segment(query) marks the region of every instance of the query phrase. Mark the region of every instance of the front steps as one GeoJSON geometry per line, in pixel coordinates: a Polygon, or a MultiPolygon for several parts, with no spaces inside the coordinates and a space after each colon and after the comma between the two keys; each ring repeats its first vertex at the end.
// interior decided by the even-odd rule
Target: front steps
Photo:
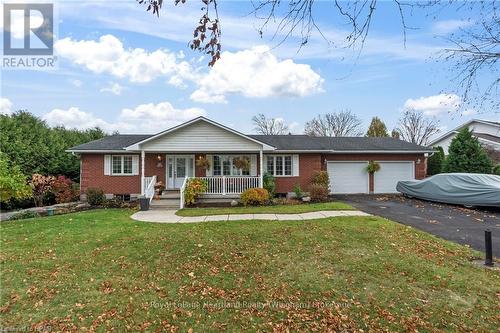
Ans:
{"type": "Polygon", "coordinates": [[[168,191],[164,191],[161,196],[160,194],[160,199],[154,199],[152,200],[150,205],[150,209],[154,210],[156,209],[160,210],[173,209],[179,209],[180,207],[180,191],[176,191],[170,190],[168,191]]]}
{"type": "MultiPolygon", "coordinates": [[[[154,210],[155,209],[159,210],[176,209],[180,209],[180,191],[176,190],[169,190],[163,192],[159,199],[153,199],[150,205],[150,209],[154,210]]],[[[214,204],[229,203],[234,200],[240,201],[239,200],[240,195],[234,194],[223,195],[215,194],[205,194],[200,196],[198,200],[200,203],[209,204],[214,204]]]]}

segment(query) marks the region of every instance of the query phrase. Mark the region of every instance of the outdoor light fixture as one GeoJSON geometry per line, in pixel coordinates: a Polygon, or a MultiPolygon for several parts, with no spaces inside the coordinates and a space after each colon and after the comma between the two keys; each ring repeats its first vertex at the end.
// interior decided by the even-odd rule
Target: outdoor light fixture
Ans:
{"type": "Polygon", "coordinates": [[[158,153],[157,158],[158,161],[156,166],[158,167],[156,168],[161,168],[163,167],[162,160],[161,154],[160,156],[158,153]]]}
{"type": "Polygon", "coordinates": [[[416,164],[420,164],[421,162],[420,158],[418,158],[416,162],[418,163],[416,164]]]}

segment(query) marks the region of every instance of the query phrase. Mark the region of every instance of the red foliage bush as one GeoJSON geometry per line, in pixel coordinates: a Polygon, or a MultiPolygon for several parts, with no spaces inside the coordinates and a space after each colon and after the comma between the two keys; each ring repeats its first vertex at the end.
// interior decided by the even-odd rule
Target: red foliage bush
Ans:
{"type": "Polygon", "coordinates": [[[58,176],[52,183],[52,190],[54,194],[57,203],[65,203],[75,201],[78,199],[79,192],[75,188],[74,182],[70,179],[63,176],[58,176]]]}

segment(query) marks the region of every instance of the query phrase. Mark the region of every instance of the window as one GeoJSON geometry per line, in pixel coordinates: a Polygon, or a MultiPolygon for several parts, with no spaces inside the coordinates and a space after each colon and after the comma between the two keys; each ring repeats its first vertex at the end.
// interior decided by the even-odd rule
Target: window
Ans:
{"type": "Polygon", "coordinates": [[[267,157],[267,173],[273,175],[274,175],[274,158],[272,156],[268,156],[270,157],[267,157]]]}
{"type": "Polygon", "coordinates": [[[267,155],[267,172],[275,176],[292,176],[293,173],[292,168],[293,170],[292,156],[290,155],[267,155]]]}
{"type": "Polygon", "coordinates": [[[249,156],[231,155],[213,155],[213,176],[222,176],[220,175],[229,176],[233,176],[250,175],[250,166],[251,160],[249,156]],[[239,160],[243,160],[243,159],[248,161],[249,169],[242,169],[237,167],[236,164],[239,164],[235,161],[239,160]]]}
{"type": "Polygon", "coordinates": [[[132,175],[133,171],[133,160],[132,156],[128,155],[113,155],[112,158],[112,175],[132,175]]]}
{"type": "Polygon", "coordinates": [[[220,176],[221,174],[221,167],[220,156],[216,155],[214,155],[213,158],[213,175],[216,176],[220,176]]]}
{"type": "Polygon", "coordinates": [[[283,175],[283,156],[275,156],[275,165],[276,163],[275,175],[278,176],[283,175]]]}

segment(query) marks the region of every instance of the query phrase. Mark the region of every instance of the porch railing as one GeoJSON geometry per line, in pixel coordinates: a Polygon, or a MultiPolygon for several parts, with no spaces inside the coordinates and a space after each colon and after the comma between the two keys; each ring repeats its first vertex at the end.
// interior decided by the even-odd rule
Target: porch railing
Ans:
{"type": "Polygon", "coordinates": [[[150,201],[150,203],[153,198],[155,193],[154,185],[155,187],[157,177],[155,176],[151,176],[153,177],[145,177],[144,180],[144,194],[147,199],[148,197],[150,201]]]}
{"type": "Polygon", "coordinates": [[[254,188],[259,187],[259,182],[260,178],[252,176],[236,176],[232,177],[220,176],[213,177],[197,177],[207,181],[208,185],[208,190],[203,194],[219,194],[223,195],[232,194],[240,194],[246,190],[250,188],[254,188]]]}
{"type": "Polygon", "coordinates": [[[183,183],[180,188],[180,209],[183,209],[184,207],[185,200],[184,199],[184,194],[187,182],[189,178],[187,177],[185,177],[183,183]]]}

